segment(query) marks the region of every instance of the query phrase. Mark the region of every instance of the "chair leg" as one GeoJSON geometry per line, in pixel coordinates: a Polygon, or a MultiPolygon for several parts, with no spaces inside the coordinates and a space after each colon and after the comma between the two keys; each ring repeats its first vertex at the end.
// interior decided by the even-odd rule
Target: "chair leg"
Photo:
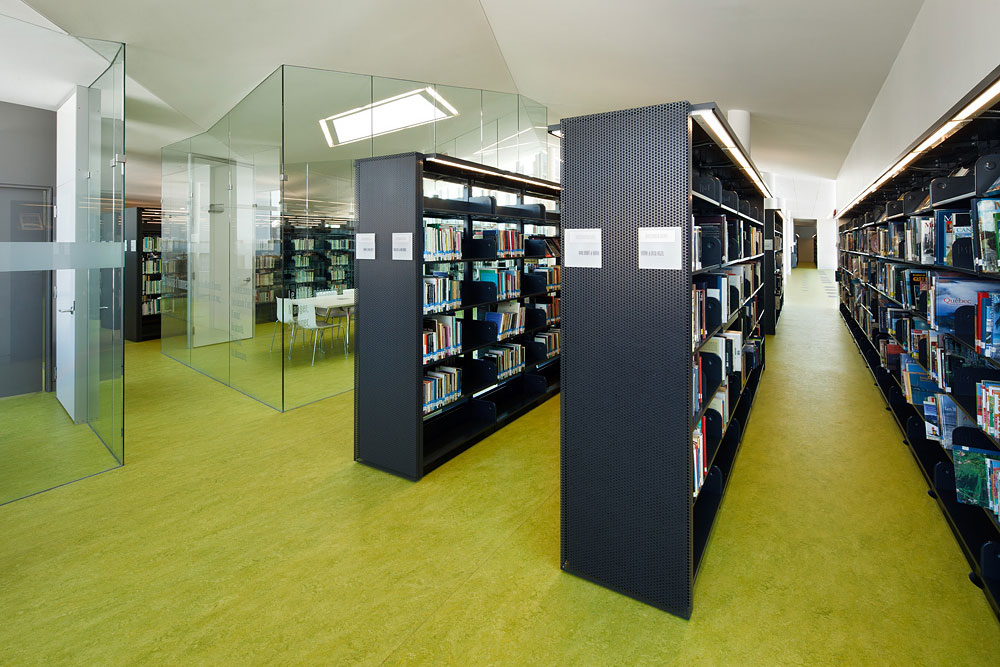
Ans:
{"type": "Polygon", "coordinates": [[[314,366],[315,363],[316,349],[318,338],[319,331],[315,331],[313,337],[313,344],[312,359],[311,366],[314,366]]]}
{"type": "Polygon", "coordinates": [[[291,361],[295,337],[297,327],[295,322],[293,321],[291,329],[291,336],[288,348],[288,357],[291,361]]]}
{"type": "Polygon", "coordinates": [[[273,352],[273,347],[276,335],[277,326],[279,322],[276,320],[274,324],[272,336],[271,346],[270,347],[269,352],[273,352]]]}

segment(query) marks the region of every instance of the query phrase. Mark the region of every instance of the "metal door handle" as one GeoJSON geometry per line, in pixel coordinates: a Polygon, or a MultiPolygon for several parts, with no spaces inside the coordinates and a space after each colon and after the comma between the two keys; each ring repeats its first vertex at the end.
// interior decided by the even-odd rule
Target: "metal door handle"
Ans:
{"type": "Polygon", "coordinates": [[[75,313],[75,299],[72,304],[70,309],[58,309],[58,312],[73,314],[75,313]]]}

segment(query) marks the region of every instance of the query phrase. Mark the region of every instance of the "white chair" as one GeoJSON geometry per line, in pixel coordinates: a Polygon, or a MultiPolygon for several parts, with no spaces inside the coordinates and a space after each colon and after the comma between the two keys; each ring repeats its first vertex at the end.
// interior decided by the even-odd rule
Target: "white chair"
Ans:
{"type": "Polygon", "coordinates": [[[298,308],[297,324],[298,328],[304,332],[307,330],[313,330],[313,346],[312,361],[311,365],[314,365],[317,345],[325,331],[336,327],[332,323],[321,321],[317,316],[316,307],[310,304],[300,304],[298,308]]]}
{"type": "MultiPolygon", "coordinates": [[[[277,318],[273,329],[271,346],[269,351],[273,352],[273,347],[275,339],[277,327],[279,323],[285,326],[291,326],[292,340],[294,340],[296,325],[296,320],[292,301],[289,299],[277,297],[276,302],[277,318]]],[[[289,358],[291,353],[291,345],[289,345],[289,358]]]]}

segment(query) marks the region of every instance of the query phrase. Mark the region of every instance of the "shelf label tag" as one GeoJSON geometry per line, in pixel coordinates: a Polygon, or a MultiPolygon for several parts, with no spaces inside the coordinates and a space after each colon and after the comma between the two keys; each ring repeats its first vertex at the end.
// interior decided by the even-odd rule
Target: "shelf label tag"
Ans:
{"type": "Polygon", "coordinates": [[[406,233],[392,233],[392,260],[397,260],[408,261],[412,260],[413,233],[408,232],[406,233]]]}
{"type": "Polygon", "coordinates": [[[774,250],[774,243],[773,239],[765,239],[764,242],[764,250],[766,251],[770,250],[774,250]]]}
{"type": "Polygon", "coordinates": [[[136,252],[137,246],[137,240],[132,238],[131,243],[131,252],[136,252]]]}
{"type": "Polygon", "coordinates": [[[375,233],[358,233],[356,236],[356,259],[372,260],[376,259],[375,250],[375,233]]]}
{"type": "Polygon", "coordinates": [[[638,228],[638,268],[645,269],[678,270],[682,269],[682,249],[680,228],[674,227],[656,227],[654,228],[638,228]]]}
{"type": "Polygon", "coordinates": [[[595,229],[565,229],[564,267],[592,268],[602,268],[602,231],[599,227],[595,229]]]}

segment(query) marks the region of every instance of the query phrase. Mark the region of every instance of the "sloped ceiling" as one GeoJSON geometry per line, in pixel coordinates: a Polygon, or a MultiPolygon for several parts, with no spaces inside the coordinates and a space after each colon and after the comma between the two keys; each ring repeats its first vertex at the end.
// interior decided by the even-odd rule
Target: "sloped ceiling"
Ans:
{"type": "Polygon", "coordinates": [[[920,7],[923,0],[808,2],[797,0],[447,0],[288,0],[281,2],[174,0],[170,2],[27,0],[40,14],[72,34],[126,42],[128,74],[146,93],[146,104],[129,104],[129,120],[143,131],[127,138],[130,165],[128,190],[131,197],[158,196],[158,148],[211,125],[282,63],[511,92],[515,90],[548,105],[553,122],[559,117],[675,100],[716,101],[724,108],[742,108],[752,112],[752,154],[761,170],[834,178],[920,7]]]}

